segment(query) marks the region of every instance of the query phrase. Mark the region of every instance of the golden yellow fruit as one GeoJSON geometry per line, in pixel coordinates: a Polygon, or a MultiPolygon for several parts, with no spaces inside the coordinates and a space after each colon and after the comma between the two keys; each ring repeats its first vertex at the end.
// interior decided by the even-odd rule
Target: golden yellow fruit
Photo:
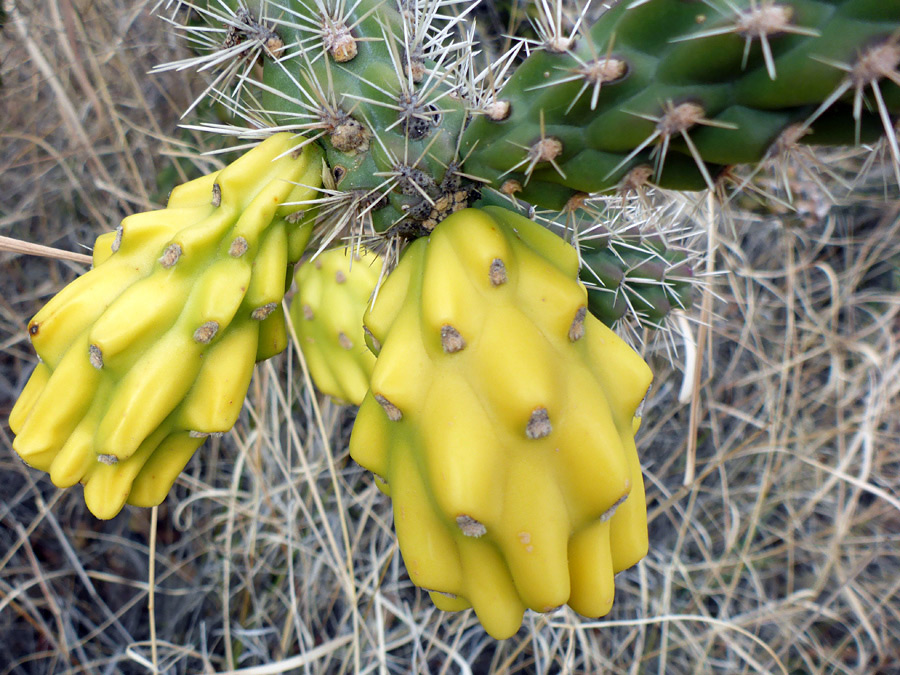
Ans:
{"type": "Polygon", "coordinates": [[[370,343],[379,354],[351,436],[350,456],[375,473],[393,500],[398,540],[412,581],[430,592],[438,606],[450,610],[472,606],[487,631],[498,639],[515,633],[526,607],[543,613],[566,603],[593,617],[607,613],[613,604],[613,573],[646,552],[646,522],[641,473],[632,438],[632,420],[652,378],[648,367],[635,352],[586,311],[586,291],[578,281],[577,255],[565,242],[532,221],[500,208],[462,210],[441,222],[429,236],[411,243],[365,318],[370,343]]]}
{"type": "Polygon", "coordinates": [[[383,261],[379,256],[364,249],[356,250],[350,247],[326,250],[299,266],[296,276],[298,290],[291,302],[290,313],[292,323],[297,333],[300,347],[315,385],[320,391],[341,401],[359,405],[367,391],[375,357],[366,346],[362,319],[381,273],[383,261]]]}

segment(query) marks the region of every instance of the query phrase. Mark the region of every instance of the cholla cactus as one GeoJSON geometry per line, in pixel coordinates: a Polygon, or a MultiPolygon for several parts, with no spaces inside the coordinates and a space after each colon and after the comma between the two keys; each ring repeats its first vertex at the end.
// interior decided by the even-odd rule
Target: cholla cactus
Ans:
{"type": "MultiPolygon", "coordinates": [[[[98,493],[94,511],[109,516],[129,497],[128,459],[174,430],[188,438],[224,430],[232,416],[202,426],[179,412],[196,390],[192,412],[245,391],[252,362],[282,348],[280,304],[284,265],[299,258],[310,234],[318,250],[362,243],[385,254],[386,282],[367,313],[365,340],[377,361],[351,391],[323,390],[362,402],[350,452],[394,498],[401,548],[414,581],[426,586],[442,609],[473,607],[496,637],[516,631],[525,607],[544,612],[563,602],[596,617],[611,607],[614,572],[634,564],[646,549],[646,522],[639,462],[633,450],[636,411],[651,379],[646,363],[600,322],[658,329],[672,310],[689,310],[694,281],[691,219],[653,206],[658,189],[700,190],[726,198],[738,164],[758,163],[801,143],[859,143],[879,138],[900,180],[900,158],[893,116],[900,112],[900,4],[881,0],[627,0],[594,8],[544,0],[534,3],[522,36],[503,52],[469,20],[477,4],[452,0],[172,0],[167,19],[185,33],[198,55],[159,68],[195,68],[211,78],[192,108],[208,99],[229,109],[236,121],[199,128],[254,139],[273,137],[249,154],[278,150],[268,163],[240,160],[260,175],[228,167],[228,193],[211,191],[196,238],[210,237],[209,266],[188,269],[222,282],[219,297],[200,283],[170,332],[137,329],[130,342],[148,349],[117,361],[82,319],[47,349],[43,332],[32,334],[45,355],[16,412],[17,449],[51,474],[60,449],[34,431],[53,408],[50,392],[70,365],[96,388],[109,371],[111,392],[120,380],[131,398],[101,397],[69,414],[54,427],[101,458],[115,456],[115,498],[98,493]],[[204,370],[160,384],[162,405],[140,365],[167,340],[198,361],[246,333],[262,351],[227,359],[230,387],[205,385],[204,370]],[[118,419],[145,395],[156,415],[131,435],[118,419]],[[262,304],[245,301],[261,271],[271,292],[262,304]],[[279,264],[251,266],[243,254],[270,251],[279,264]],[[271,345],[261,338],[268,315],[277,316],[271,345]],[[221,238],[250,227],[259,237],[221,238]],[[471,436],[480,452],[459,451],[471,436]],[[493,589],[502,589],[502,603],[489,602],[493,589]],[[120,458],[109,439],[124,441],[120,458]]],[[[167,236],[154,242],[136,269],[148,280],[165,277],[189,250],[167,236]]],[[[86,302],[77,282],[50,306],[73,315],[86,302]]],[[[119,307],[113,290],[94,314],[119,307]]],[[[197,444],[176,447],[179,467],[197,444]]]]}

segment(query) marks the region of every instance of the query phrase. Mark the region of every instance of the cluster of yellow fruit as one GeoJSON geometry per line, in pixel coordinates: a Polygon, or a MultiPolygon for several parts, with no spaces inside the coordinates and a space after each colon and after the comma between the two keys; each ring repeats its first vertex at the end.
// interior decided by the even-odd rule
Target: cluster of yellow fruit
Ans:
{"type": "MultiPolygon", "coordinates": [[[[300,266],[290,316],[312,377],[322,393],[360,406],[350,442],[351,457],[374,473],[377,486],[392,498],[400,549],[413,583],[428,590],[439,609],[459,610],[472,606],[488,633],[501,639],[518,631],[526,607],[543,613],[566,603],[587,617],[606,615],[613,603],[615,573],[636,563],[648,550],[642,475],[633,440],[636,411],[650,384],[650,368],[620,339],[587,311],[586,289],[578,281],[579,260],[573,247],[537,223],[499,207],[460,210],[408,246],[370,304],[383,260],[365,251],[328,250],[300,266]]],[[[287,343],[281,300],[310,236],[314,213],[300,214],[289,204],[311,200],[321,177],[321,158],[311,147],[295,154],[296,139],[279,133],[225,169],[175,189],[165,210],[128,217],[117,231],[98,238],[92,270],[65,288],[28,325],[40,361],[10,417],[15,449],[30,465],[47,472],[59,487],[83,482],[87,507],[100,518],[113,517],[125,504],[158,505],[204,437],[230,430],[237,418],[256,362],[281,351],[287,343]]]]}
{"type": "Polygon", "coordinates": [[[377,301],[365,316],[365,328],[377,360],[350,439],[351,457],[375,474],[380,488],[392,497],[400,549],[413,583],[429,590],[436,605],[449,611],[473,607],[486,631],[498,638],[511,636],[519,627],[525,607],[544,613],[566,603],[582,614],[595,617],[606,614],[613,604],[613,574],[636,563],[647,551],[646,511],[641,471],[633,439],[634,415],[651,382],[650,369],[625,343],[586,311],[586,291],[579,281],[576,250],[538,224],[506,210],[490,207],[460,211],[444,220],[430,236],[413,242],[380,290],[377,301]]]}
{"type": "Polygon", "coordinates": [[[313,222],[298,222],[290,203],[311,199],[321,181],[321,157],[312,147],[295,156],[296,140],[286,133],[271,138],[224,169],[174,189],[165,209],[126,217],[116,231],[98,237],[93,254],[93,268],[63,289],[30,322],[27,329],[40,360],[9,417],[16,452],[31,466],[49,472],[52,481],[61,488],[84,482],[86,506],[99,518],[112,518],[126,502],[144,507],[160,503],[195,450],[208,435],[229,431],[238,417],[256,362],[282,351],[287,343],[282,301],[289,273],[309,240],[313,222]]]}

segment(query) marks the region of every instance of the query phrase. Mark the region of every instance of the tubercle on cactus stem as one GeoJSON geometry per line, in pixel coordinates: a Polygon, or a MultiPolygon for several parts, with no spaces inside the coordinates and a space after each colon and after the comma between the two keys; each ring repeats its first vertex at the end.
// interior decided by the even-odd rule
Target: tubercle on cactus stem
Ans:
{"type": "Polygon", "coordinates": [[[853,89],[853,116],[856,123],[855,130],[855,142],[859,144],[862,112],[863,95],[866,88],[871,88],[876,100],[878,112],[884,126],[885,133],[894,161],[895,178],[900,182],[900,147],[898,143],[896,127],[892,124],[879,81],[885,79],[900,87],[900,29],[886,41],[872,45],[858,55],[856,61],[850,64],[831,61],[832,66],[848,73],[843,81],[812,115],[805,121],[803,128],[808,129],[815,120],[849,90],[853,89]]]}
{"type": "Polygon", "coordinates": [[[816,37],[820,34],[817,31],[794,24],[794,10],[790,5],[770,3],[771,4],[752,5],[745,10],[734,8],[733,23],[720,27],[688,35],[679,40],[693,40],[733,33],[744,38],[744,53],[742,67],[746,67],[753,41],[758,39],[764,57],[766,69],[771,80],[776,79],[776,69],[769,40],[770,36],[786,33],[816,37]]]}
{"type": "Polygon", "coordinates": [[[585,11],[580,11],[574,21],[564,10],[564,3],[547,0],[536,0],[540,13],[533,25],[540,39],[537,43],[538,47],[546,50],[551,53],[569,53],[574,47],[583,22],[587,16],[587,12],[590,2],[585,5],[585,11]],[[569,24],[571,28],[567,30],[569,24]]]}
{"type": "MultiPolygon", "coordinates": [[[[580,89],[573,97],[565,112],[568,114],[588,88],[592,89],[590,108],[595,110],[602,86],[621,80],[629,73],[628,61],[613,56],[615,35],[610,38],[605,48],[605,56],[599,56],[600,46],[593,43],[585,30],[584,24],[579,20],[578,27],[569,38],[555,37],[545,38],[548,52],[566,54],[575,60],[576,65],[561,69],[562,77],[555,77],[555,73],[549,73],[547,81],[531,87],[532,91],[563,85],[567,83],[581,81],[580,89]],[[590,58],[584,58],[573,49],[577,37],[586,38],[585,43],[590,53],[590,58]],[[565,49],[558,50],[558,46],[567,45],[565,49]]],[[[489,115],[488,118],[494,121],[500,121],[489,115]]],[[[559,33],[561,29],[554,32],[559,33]]]]}
{"type": "Polygon", "coordinates": [[[565,174],[554,160],[562,154],[564,148],[561,140],[546,134],[543,112],[541,110],[540,125],[540,137],[533,143],[527,146],[514,144],[526,151],[526,156],[518,163],[510,167],[505,173],[514,172],[525,166],[524,172],[526,179],[523,185],[527,185],[529,179],[537,166],[542,163],[548,163],[565,179],[565,174]]]}
{"type": "Polygon", "coordinates": [[[659,116],[636,114],[636,116],[655,122],[655,130],[623,160],[606,175],[610,176],[626,165],[646,148],[658,141],[650,156],[655,160],[653,174],[659,176],[662,172],[669,146],[673,137],[681,136],[687,146],[706,184],[710,189],[714,189],[713,180],[707,169],[703,159],[692,142],[688,133],[694,126],[701,125],[726,129],[736,129],[735,125],[719,122],[705,118],[705,111],[701,105],[692,101],[685,101],[677,105],[667,100],[659,116]]]}

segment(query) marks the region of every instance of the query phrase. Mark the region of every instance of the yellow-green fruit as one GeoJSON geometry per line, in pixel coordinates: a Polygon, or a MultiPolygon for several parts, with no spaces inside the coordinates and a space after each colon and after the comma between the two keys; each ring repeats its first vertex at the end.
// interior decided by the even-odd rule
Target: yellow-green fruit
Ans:
{"type": "Polygon", "coordinates": [[[367,349],[363,327],[363,317],[379,278],[383,261],[377,254],[363,250],[337,248],[325,251],[299,266],[296,277],[298,290],[291,303],[290,310],[291,321],[297,333],[300,347],[316,387],[322,392],[339,400],[356,405],[360,404],[369,386],[369,378],[375,363],[375,356],[367,349]]]}
{"type": "Polygon", "coordinates": [[[280,308],[293,260],[288,251],[308,241],[313,222],[294,218],[295,204],[313,198],[321,175],[321,154],[311,146],[295,153],[301,141],[289,134],[277,134],[220,171],[175,188],[166,209],[126,217],[115,233],[102,234],[95,244],[93,269],[64,288],[29,322],[29,334],[41,360],[10,416],[15,449],[29,465],[47,472],[60,488],[83,482],[86,505],[98,518],[113,518],[127,501],[141,505],[159,504],[203,437],[229,430],[238,418],[257,357],[270,355],[285,344],[284,316],[280,308]]]}
{"type": "Polygon", "coordinates": [[[652,377],[646,364],[614,334],[586,311],[586,291],[578,280],[578,256],[570,246],[534,222],[501,208],[463,209],[440,223],[429,237],[412,242],[364,319],[378,358],[351,437],[350,451],[355,460],[374,472],[392,498],[400,548],[413,583],[430,591],[439,607],[451,610],[472,606],[487,632],[500,639],[518,630],[525,607],[544,612],[567,603],[591,617],[607,613],[613,603],[614,573],[646,552],[646,521],[641,472],[633,444],[632,419],[652,377]]]}

